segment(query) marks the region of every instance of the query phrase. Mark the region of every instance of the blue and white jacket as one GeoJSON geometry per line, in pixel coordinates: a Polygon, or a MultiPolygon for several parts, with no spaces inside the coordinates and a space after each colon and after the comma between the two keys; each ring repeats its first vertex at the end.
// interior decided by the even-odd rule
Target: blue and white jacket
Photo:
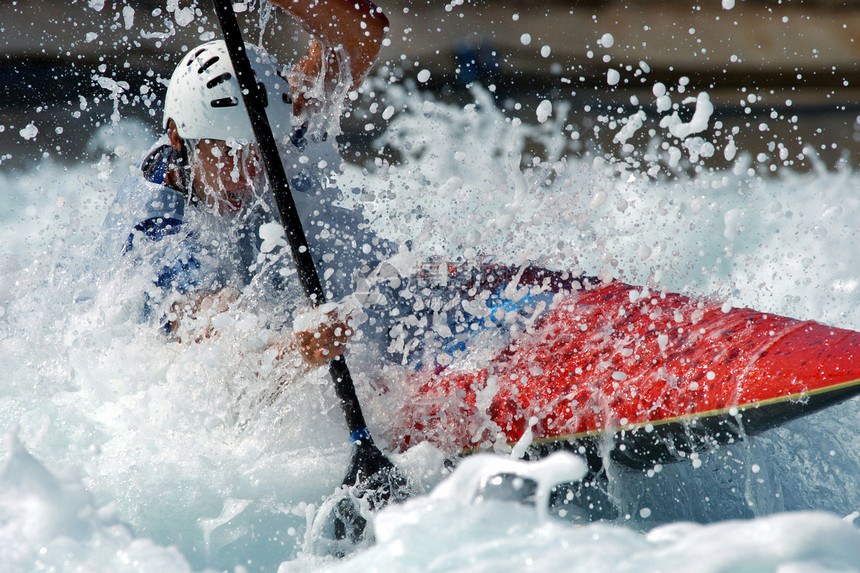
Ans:
{"type": "MultiPolygon", "coordinates": [[[[243,288],[264,270],[277,282],[292,273],[282,267],[292,267],[285,241],[279,241],[278,250],[265,249],[260,234],[261,227],[278,219],[271,193],[261,193],[254,205],[235,219],[222,218],[191,202],[182,193],[164,184],[171,148],[163,143],[152,148],[136,172],[128,177],[120,188],[102,226],[102,248],[109,260],[124,259],[151,274],[151,284],[158,288],[148,292],[147,317],[155,303],[152,299],[216,291],[226,287],[243,288]]],[[[339,206],[340,191],[330,183],[330,174],[341,164],[336,149],[324,137],[314,141],[300,127],[280,150],[309,246],[329,300],[339,301],[353,292],[355,275],[367,273],[389,254],[389,245],[372,234],[360,212],[339,206]]]]}
{"type": "MultiPolygon", "coordinates": [[[[385,262],[391,254],[392,246],[372,233],[361,213],[338,206],[339,191],[327,182],[325,166],[339,166],[339,158],[310,160],[305,142],[296,143],[295,133],[290,150],[281,152],[314,261],[329,300],[338,301],[354,293],[356,278],[363,277],[357,294],[368,319],[360,330],[365,338],[398,364],[418,366],[427,363],[427,350],[437,355],[430,361],[445,365],[462,354],[466,342],[480,331],[503,325],[502,316],[511,314],[530,315],[538,302],[551,303],[552,292],[508,299],[504,289],[510,277],[506,276],[481,297],[478,291],[466,295],[475,284],[474,272],[483,276],[487,271],[477,268],[455,280],[428,281],[406,268],[399,273],[385,262]]],[[[277,296],[297,297],[288,311],[305,305],[298,286],[295,274],[288,271],[292,264],[284,241],[280,255],[261,244],[260,228],[276,219],[269,193],[237,220],[227,220],[188,202],[183,194],[165,185],[164,179],[170,154],[168,145],[158,145],[149,152],[138,172],[128,177],[120,188],[101,229],[107,256],[126,260],[149,274],[143,318],[163,320],[165,303],[184,295],[217,291],[226,287],[241,289],[253,280],[264,288],[272,288],[277,296]]]]}

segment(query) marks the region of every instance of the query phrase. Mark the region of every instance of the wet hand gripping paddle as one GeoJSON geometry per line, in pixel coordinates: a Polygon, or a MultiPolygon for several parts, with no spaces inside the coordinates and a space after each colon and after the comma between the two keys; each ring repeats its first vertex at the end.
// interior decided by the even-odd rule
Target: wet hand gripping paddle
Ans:
{"type": "MultiPolygon", "coordinates": [[[[313,261],[265,109],[263,97],[259,90],[265,88],[256,81],[234,11],[231,0],[213,0],[214,5],[254,133],[259,146],[266,173],[273,192],[302,286],[311,304],[316,307],[325,303],[325,295],[313,261]]],[[[329,371],[346,417],[353,447],[352,458],[342,485],[351,488],[354,496],[363,500],[370,509],[378,509],[390,502],[404,501],[409,495],[408,481],[374,443],[368,431],[345,359],[341,355],[330,362],[329,371]]],[[[334,519],[334,534],[336,538],[356,543],[363,541],[366,523],[352,497],[344,497],[336,504],[334,519]]]]}

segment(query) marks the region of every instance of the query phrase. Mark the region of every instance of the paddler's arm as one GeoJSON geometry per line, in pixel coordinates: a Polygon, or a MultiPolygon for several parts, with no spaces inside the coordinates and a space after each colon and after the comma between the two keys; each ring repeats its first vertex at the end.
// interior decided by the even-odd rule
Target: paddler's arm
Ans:
{"type": "MultiPolygon", "coordinates": [[[[268,344],[278,349],[277,360],[283,360],[293,353],[298,352],[306,364],[312,367],[320,367],[333,358],[344,353],[347,343],[353,334],[348,317],[339,317],[336,312],[330,312],[316,318],[316,320],[306,325],[303,330],[294,332],[293,339],[277,339],[268,344]]],[[[217,337],[218,332],[212,323],[212,318],[217,314],[227,312],[232,304],[239,298],[239,292],[226,288],[214,293],[201,293],[174,303],[171,308],[170,318],[167,327],[174,340],[181,343],[182,339],[178,333],[182,318],[195,319],[203,317],[206,318],[198,329],[190,333],[193,341],[199,343],[212,337],[217,337]]]]}
{"type": "MultiPolygon", "coordinates": [[[[380,8],[368,0],[269,0],[296,18],[303,29],[313,37],[307,53],[293,68],[309,78],[317,79],[323,67],[323,57],[328,56],[325,79],[326,97],[332,93],[341,75],[338,61],[327,48],[341,48],[347,57],[352,88],[358,87],[376,60],[389,26],[389,21],[380,8]]],[[[300,108],[304,105],[303,98],[299,97],[300,108]]]]}

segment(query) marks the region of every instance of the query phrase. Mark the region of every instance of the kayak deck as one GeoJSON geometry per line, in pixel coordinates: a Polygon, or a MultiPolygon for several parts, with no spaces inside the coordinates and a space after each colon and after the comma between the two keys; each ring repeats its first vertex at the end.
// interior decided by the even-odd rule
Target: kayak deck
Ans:
{"type": "Polygon", "coordinates": [[[611,457],[632,467],[645,467],[678,459],[680,452],[688,452],[758,433],[860,393],[860,333],[740,308],[730,309],[717,302],[670,293],[652,293],[615,281],[574,292],[542,316],[535,328],[519,337],[480,369],[417,373],[416,393],[401,413],[404,421],[400,445],[404,448],[419,440],[428,440],[448,451],[461,452],[489,449],[499,440],[512,444],[531,426],[534,448],[580,446],[594,449],[599,441],[611,436],[611,457]]]}

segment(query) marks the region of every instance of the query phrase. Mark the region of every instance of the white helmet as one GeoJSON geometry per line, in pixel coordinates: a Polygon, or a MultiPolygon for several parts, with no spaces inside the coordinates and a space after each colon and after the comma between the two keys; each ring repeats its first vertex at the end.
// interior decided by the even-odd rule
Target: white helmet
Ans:
{"type": "MultiPolygon", "coordinates": [[[[250,142],[254,140],[253,132],[225,42],[221,39],[198,46],[185,55],[176,68],[169,83],[165,100],[163,127],[168,128],[168,119],[173,119],[176,123],[180,137],[184,139],[211,139],[222,140],[233,139],[243,142],[250,142]]],[[[264,83],[266,94],[266,112],[274,134],[289,132],[292,116],[292,102],[289,85],[286,79],[279,74],[270,57],[262,49],[246,43],[246,51],[258,82],[264,83]]]]}

